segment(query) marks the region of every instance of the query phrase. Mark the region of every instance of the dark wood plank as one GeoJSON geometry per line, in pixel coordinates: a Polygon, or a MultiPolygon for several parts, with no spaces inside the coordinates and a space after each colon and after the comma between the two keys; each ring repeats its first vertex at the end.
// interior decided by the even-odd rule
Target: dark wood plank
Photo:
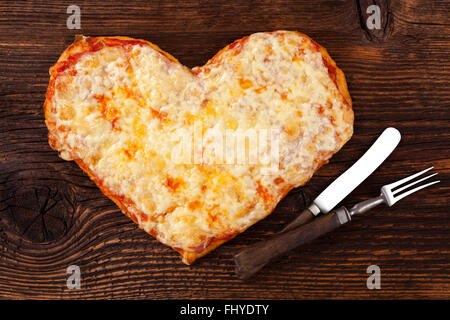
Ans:
{"type": "Polygon", "coordinates": [[[67,1],[48,1],[1,1],[0,10],[0,298],[145,298],[152,299],[189,298],[244,298],[267,299],[334,298],[449,298],[450,234],[449,230],[450,114],[450,21],[448,1],[405,0],[385,1],[296,1],[292,0],[236,1],[76,1],[81,10],[81,30],[66,29],[67,1]],[[48,145],[42,107],[48,80],[48,70],[77,34],[94,35],[125,35],[152,41],[190,67],[203,64],[225,45],[238,38],[256,32],[277,29],[299,30],[309,35],[326,47],[346,75],[354,103],[355,133],[351,141],[304,187],[293,190],[278,206],[272,215],[191,266],[183,265],[174,251],[163,246],[140,230],[105,197],[74,163],[62,161],[48,145]],[[276,232],[304,208],[323,188],[361,156],[379,133],[387,126],[396,126],[403,134],[402,142],[386,163],[353,192],[345,203],[349,205],[376,195],[380,186],[431,165],[440,173],[441,184],[396,204],[392,209],[380,208],[356,219],[339,230],[300,248],[264,269],[253,279],[243,282],[234,277],[232,256],[243,248],[276,232]],[[369,30],[365,25],[367,5],[377,3],[382,10],[382,30],[369,30]],[[66,267],[72,264],[80,266],[82,274],[82,290],[66,289],[66,267]],[[366,268],[374,263],[382,270],[382,290],[366,289],[366,268]]]}

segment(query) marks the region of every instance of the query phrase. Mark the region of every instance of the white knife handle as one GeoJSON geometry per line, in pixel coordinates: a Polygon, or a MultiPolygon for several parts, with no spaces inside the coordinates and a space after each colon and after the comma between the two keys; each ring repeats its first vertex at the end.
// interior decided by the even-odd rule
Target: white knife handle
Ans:
{"type": "Polygon", "coordinates": [[[385,129],[381,135],[363,156],[352,166],[333,182],[314,200],[314,205],[315,203],[322,213],[327,213],[330,211],[373,172],[392,152],[396,147],[400,141],[401,137],[400,132],[394,128],[390,127],[385,129]]]}

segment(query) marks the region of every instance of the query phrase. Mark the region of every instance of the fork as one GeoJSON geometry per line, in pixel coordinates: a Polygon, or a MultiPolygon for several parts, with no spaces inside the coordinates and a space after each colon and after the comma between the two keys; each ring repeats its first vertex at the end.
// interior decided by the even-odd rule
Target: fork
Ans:
{"type": "Polygon", "coordinates": [[[383,203],[390,207],[400,200],[420,190],[440,182],[439,180],[424,184],[418,185],[424,181],[438,174],[437,173],[431,174],[405,185],[403,185],[431,170],[433,166],[422,171],[390,184],[386,185],[381,188],[381,194],[377,197],[357,203],[350,210],[343,206],[328,214],[320,217],[307,224],[298,227],[281,233],[268,240],[260,242],[255,245],[240,252],[234,258],[236,266],[235,272],[239,279],[247,279],[257,272],[271,260],[303,244],[313,240],[351,221],[352,216],[366,212],[383,203]]]}

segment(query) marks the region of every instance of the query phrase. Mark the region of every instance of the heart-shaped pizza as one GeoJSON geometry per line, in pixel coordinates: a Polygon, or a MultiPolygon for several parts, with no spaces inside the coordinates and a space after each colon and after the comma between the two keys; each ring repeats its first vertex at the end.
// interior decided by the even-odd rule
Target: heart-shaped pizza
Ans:
{"type": "Polygon", "coordinates": [[[246,229],[272,212],[277,204],[291,189],[305,184],[319,167],[323,164],[349,140],[353,131],[353,113],[344,75],[323,47],[301,33],[290,31],[276,31],[249,35],[234,42],[223,49],[203,66],[190,69],[150,42],[124,37],[84,37],[67,48],[50,71],[50,79],[44,107],[50,145],[66,160],[75,160],[104,193],[116,203],[122,211],[147,232],[180,253],[185,263],[189,264],[246,229]]]}

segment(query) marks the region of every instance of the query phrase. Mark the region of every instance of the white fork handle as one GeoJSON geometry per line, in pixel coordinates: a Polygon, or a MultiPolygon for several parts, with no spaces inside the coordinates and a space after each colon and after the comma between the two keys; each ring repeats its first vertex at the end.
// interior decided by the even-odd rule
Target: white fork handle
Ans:
{"type": "Polygon", "coordinates": [[[322,213],[327,213],[330,211],[343,199],[361,183],[389,156],[399,143],[401,138],[400,132],[397,129],[390,127],[385,129],[381,135],[363,156],[359,160],[332,183],[312,202],[319,208],[322,213]]]}

